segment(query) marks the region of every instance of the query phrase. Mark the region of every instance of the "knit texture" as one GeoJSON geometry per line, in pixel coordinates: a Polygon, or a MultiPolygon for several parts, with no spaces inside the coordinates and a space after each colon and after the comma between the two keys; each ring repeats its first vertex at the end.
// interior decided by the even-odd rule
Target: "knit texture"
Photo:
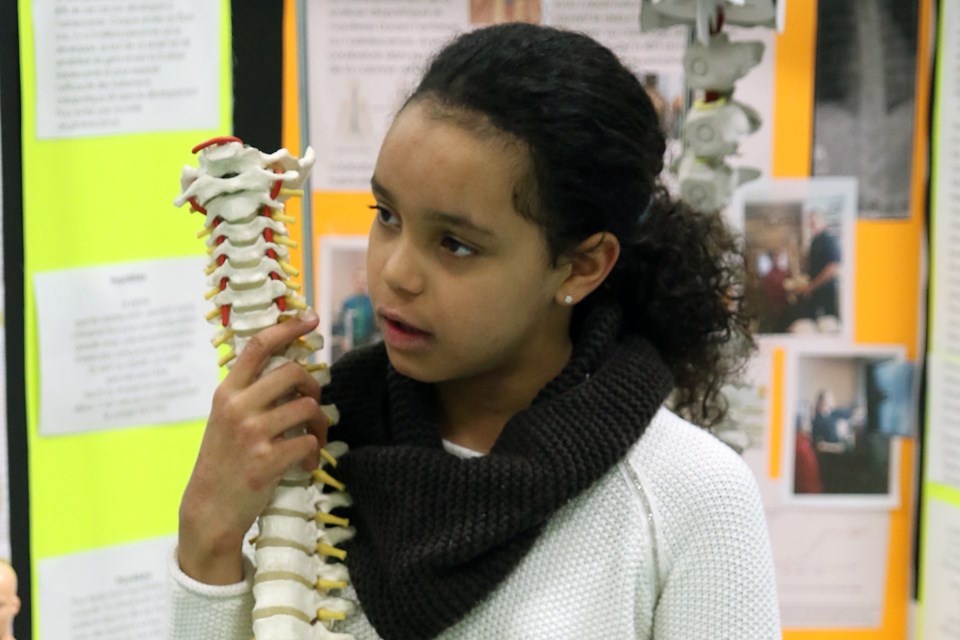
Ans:
{"type": "MultiPolygon", "coordinates": [[[[588,489],[559,509],[547,522],[531,549],[498,587],[465,616],[438,636],[439,640],[513,639],[536,640],[631,639],[644,640],[775,640],[780,637],[776,592],[768,537],[756,484],[743,461],[714,437],[662,408],[625,458],[588,489]]],[[[249,640],[252,602],[248,584],[201,589],[181,572],[173,555],[170,564],[172,599],[170,640],[249,640]]],[[[361,609],[336,629],[353,634],[357,640],[381,640],[361,609]]],[[[349,587],[344,595],[356,597],[349,587]]]]}
{"type": "Polygon", "coordinates": [[[596,308],[586,320],[569,363],[559,375],[540,392],[529,409],[518,413],[506,424],[489,456],[464,460],[443,451],[431,388],[386,368],[386,406],[371,416],[370,381],[380,378],[372,370],[386,363],[382,346],[355,353],[335,369],[326,397],[339,405],[343,426],[337,436],[351,444],[351,452],[342,459],[337,472],[355,500],[349,516],[358,533],[348,546],[350,575],[367,617],[384,640],[432,638],[461,619],[503,581],[528,552],[550,516],[590,486],[626,455],[657,411],[673,384],[668,370],[649,343],[632,335],[620,340],[621,313],[617,307],[596,308]]]}
{"type": "Polygon", "coordinates": [[[170,559],[169,580],[171,587],[167,604],[169,612],[165,637],[169,640],[180,640],[190,637],[207,639],[224,638],[242,638],[248,640],[252,634],[251,614],[254,602],[252,591],[252,579],[254,570],[250,557],[244,556],[244,581],[231,585],[209,585],[196,581],[180,571],[177,559],[177,553],[174,549],[170,559]]]}

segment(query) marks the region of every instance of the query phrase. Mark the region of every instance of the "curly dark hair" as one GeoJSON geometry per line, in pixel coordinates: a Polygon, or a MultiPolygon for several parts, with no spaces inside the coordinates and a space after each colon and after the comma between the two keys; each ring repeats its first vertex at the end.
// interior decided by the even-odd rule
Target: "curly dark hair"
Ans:
{"type": "Polygon", "coordinates": [[[741,300],[743,261],[739,240],[717,212],[699,212],[672,198],[657,180],[663,168],[665,141],[653,104],[636,76],[607,48],[581,33],[513,22],[461,34],[435,56],[405,106],[415,102],[427,104],[436,118],[450,118],[481,136],[509,134],[525,146],[531,159],[528,174],[519,178],[512,197],[518,212],[543,228],[551,255],[555,263],[593,233],[614,233],[621,245],[621,256],[604,285],[575,307],[573,323],[577,323],[591,306],[606,298],[615,297],[625,311],[626,329],[650,339],[672,371],[676,385],[671,401],[675,410],[695,422],[708,427],[722,420],[727,409],[720,387],[741,368],[754,344],[741,300]]]}

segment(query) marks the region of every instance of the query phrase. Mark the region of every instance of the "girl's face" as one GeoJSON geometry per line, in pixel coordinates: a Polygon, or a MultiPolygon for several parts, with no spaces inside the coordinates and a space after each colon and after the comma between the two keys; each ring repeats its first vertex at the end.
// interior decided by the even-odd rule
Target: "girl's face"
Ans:
{"type": "Polygon", "coordinates": [[[528,162],[526,151],[503,133],[480,137],[448,119],[436,119],[423,103],[413,103],[398,115],[383,143],[371,183],[378,210],[370,232],[368,256],[369,290],[392,365],[401,373],[424,382],[505,380],[529,374],[569,353],[569,311],[555,301],[570,269],[569,265],[552,266],[541,228],[523,218],[513,207],[513,191],[528,162]]]}

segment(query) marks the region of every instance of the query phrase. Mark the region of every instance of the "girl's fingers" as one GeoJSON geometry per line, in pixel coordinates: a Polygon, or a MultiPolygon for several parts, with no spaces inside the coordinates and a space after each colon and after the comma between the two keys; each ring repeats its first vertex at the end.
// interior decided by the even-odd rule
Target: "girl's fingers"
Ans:
{"type": "Polygon", "coordinates": [[[265,434],[272,438],[276,438],[291,428],[302,425],[317,439],[321,446],[326,443],[326,433],[328,425],[328,420],[320,408],[319,404],[314,398],[306,397],[301,397],[279,405],[263,415],[262,423],[269,426],[269,433],[265,434]]]}
{"type": "Polygon", "coordinates": [[[278,441],[275,446],[275,453],[277,461],[284,471],[299,463],[305,470],[314,469],[319,463],[319,451],[320,445],[316,437],[312,434],[306,434],[295,438],[278,441]]]}
{"type": "Polygon", "coordinates": [[[320,321],[315,313],[309,312],[301,316],[297,316],[259,332],[250,339],[234,363],[224,383],[233,388],[241,389],[247,387],[257,378],[272,356],[282,353],[294,340],[314,329],[320,321]]]}
{"type": "Polygon", "coordinates": [[[282,401],[295,393],[301,396],[320,399],[321,387],[314,377],[301,365],[297,363],[288,363],[264,375],[250,386],[246,394],[251,400],[251,409],[261,409],[282,401]]]}

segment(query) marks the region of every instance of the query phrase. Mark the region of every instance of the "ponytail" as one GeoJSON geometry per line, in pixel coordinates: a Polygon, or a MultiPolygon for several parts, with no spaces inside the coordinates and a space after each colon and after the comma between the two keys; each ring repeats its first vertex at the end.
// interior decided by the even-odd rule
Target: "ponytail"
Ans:
{"type": "Polygon", "coordinates": [[[749,320],[743,305],[742,291],[744,264],[740,241],[720,214],[695,211],[683,202],[671,199],[665,189],[659,188],[643,221],[638,224],[632,237],[621,243],[621,255],[599,296],[615,298],[625,312],[626,331],[644,336],[654,345],[673,373],[676,385],[671,401],[674,410],[698,425],[713,426],[725,416],[727,406],[721,391],[726,381],[740,371],[754,346],[749,320]]]}

